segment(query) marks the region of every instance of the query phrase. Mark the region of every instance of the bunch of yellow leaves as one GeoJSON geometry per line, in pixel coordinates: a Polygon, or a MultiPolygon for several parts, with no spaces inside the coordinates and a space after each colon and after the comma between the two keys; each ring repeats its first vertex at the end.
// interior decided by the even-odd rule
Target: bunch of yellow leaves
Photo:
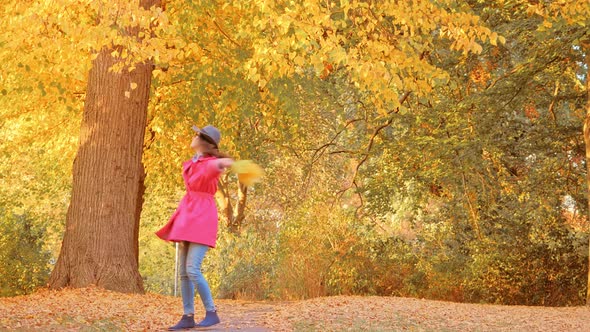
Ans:
{"type": "Polygon", "coordinates": [[[234,162],[231,167],[231,171],[237,174],[239,181],[246,186],[250,186],[257,182],[259,182],[261,177],[265,174],[262,168],[251,160],[240,160],[234,162]]]}

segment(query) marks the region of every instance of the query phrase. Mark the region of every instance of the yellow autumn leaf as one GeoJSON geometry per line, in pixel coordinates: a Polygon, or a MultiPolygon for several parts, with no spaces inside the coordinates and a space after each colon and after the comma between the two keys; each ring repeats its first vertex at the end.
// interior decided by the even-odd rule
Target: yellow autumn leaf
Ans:
{"type": "Polygon", "coordinates": [[[482,50],[483,52],[483,47],[477,43],[473,43],[472,46],[471,50],[476,54],[481,54],[482,50]]]}
{"type": "Polygon", "coordinates": [[[298,66],[302,66],[304,64],[305,60],[302,56],[297,55],[294,59],[294,63],[298,66]]]}
{"type": "Polygon", "coordinates": [[[262,168],[251,160],[240,160],[233,163],[230,170],[238,175],[238,180],[245,185],[250,186],[259,181],[264,174],[264,172],[262,168]]]}

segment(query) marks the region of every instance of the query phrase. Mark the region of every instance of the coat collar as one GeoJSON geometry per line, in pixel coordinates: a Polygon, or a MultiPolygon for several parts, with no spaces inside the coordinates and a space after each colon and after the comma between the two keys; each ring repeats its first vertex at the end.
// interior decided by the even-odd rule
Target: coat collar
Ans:
{"type": "Polygon", "coordinates": [[[212,156],[210,157],[201,157],[199,158],[195,161],[193,161],[192,157],[191,159],[184,162],[183,165],[183,172],[187,170],[192,164],[197,163],[198,163],[218,158],[212,156]]]}

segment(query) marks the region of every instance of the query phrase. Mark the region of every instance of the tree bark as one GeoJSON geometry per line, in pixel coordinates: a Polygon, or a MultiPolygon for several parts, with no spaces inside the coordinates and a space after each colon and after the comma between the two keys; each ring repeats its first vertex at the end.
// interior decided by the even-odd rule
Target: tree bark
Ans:
{"type": "Polygon", "coordinates": [[[237,187],[237,198],[235,206],[231,203],[231,196],[229,190],[229,185],[226,178],[219,182],[219,189],[216,195],[217,202],[226,219],[228,230],[236,235],[240,232],[245,216],[245,211],[247,199],[247,186],[244,185],[238,182],[237,187]]]}
{"type": "MultiPolygon", "coordinates": [[[[587,95],[586,108],[586,114],[583,132],[584,130],[585,153],[585,157],[587,169],[587,176],[586,180],[587,184],[587,189],[589,213],[590,214],[590,76],[590,40],[586,40],[586,43],[582,44],[585,55],[586,65],[586,91],[587,95]]],[[[589,253],[588,262],[587,285],[586,305],[590,307],[590,235],[589,238],[589,253]]],[[[587,220],[590,220],[590,215],[589,215],[587,220]]]]}
{"type": "MultiPolygon", "coordinates": [[[[72,196],[66,219],[66,228],[59,257],[49,281],[50,288],[97,286],[121,292],[143,292],[143,284],[138,268],[138,246],[139,220],[142,208],[145,176],[142,160],[142,155],[153,64],[149,61],[137,64],[131,73],[126,67],[119,73],[109,72],[109,68],[120,60],[111,56],[112,49],[102,49],[93,62],[89,77],[79,140],[79,147],[73,166],[73,185],[72,196]],[[136,89],[131,89],[131,83],[137,83],[136,89]]],[[[142,0],[141,5],[146,9],[161,2],[151,0],[142,0]]],[[[136,35],[138,31],[128,31],[136,35]]]]}
{"type": "Polygon", "coordinates": [[[245,184],[238,183],[238,199],[236,207],[235,205],[234,217],[233,221],[237,231],[241,230],[241,227],[245,218],[245,211],[247,199],[248,188],[245,184]]]}
{"type": "Polygon", "coordinates": [[[232,214],[233,209],[230,197],[228,179],[227,173],[223,178],[221,178],[219,182],[218,189],[215,196],[220,209],[227,220],[226,220],[228,228],[231,230],[231,226],[233,218],[233,212],[232,214]]]}

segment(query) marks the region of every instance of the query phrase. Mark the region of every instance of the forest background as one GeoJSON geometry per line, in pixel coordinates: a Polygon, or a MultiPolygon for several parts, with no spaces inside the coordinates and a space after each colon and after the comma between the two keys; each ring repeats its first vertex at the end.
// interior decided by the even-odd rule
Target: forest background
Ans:
{"type": "Polygon", "coordinates": [[[590,44],[590,4],[586,1],[272,1],[168,1],[145,8],[134,2],[76,1],[8,1],[1,3],[0,50],[0,296],[26,294],[46,284],[59,256],[72,194],[72,165],[79,147],[91,68],[106,55],[119,62],[109,70],[117,76],[134,72],[136,63],[153,63],[151,82],[129,82],[121,98],[132,98],[134,91],[145,87],[149,93],[142,158],[146,173],[138,240],[138,267],[145,290],[170,295],[174,290],[174,246],[155,237],[154,232],[167,221],[183,194],[181,162],[190,157],[191,125],[215,124],[223,133],[222,148],[237,159],[252,159],[265,166],[265,180],[248,189],[238,184],[234,174],[223,175],[217,197],[221,215],[218,248],[210,252],[205,268],[215,295],[221,298],[260,299],[296,299],[339,294],[390,295],[472,302],[560,306],[585,304],[588,290],[588,133],[584,130],[590,108],[588,75],[590,44]]]}

